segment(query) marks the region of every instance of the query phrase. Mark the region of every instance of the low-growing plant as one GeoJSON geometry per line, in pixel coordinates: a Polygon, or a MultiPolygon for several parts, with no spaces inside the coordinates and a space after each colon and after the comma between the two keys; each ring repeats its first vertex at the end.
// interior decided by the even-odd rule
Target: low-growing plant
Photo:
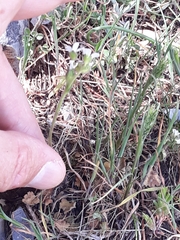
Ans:
{"type": "Polygon", "coordinates": [[[177,117],[179,106],[179,45],[177,26],[180,13],[177,1],[128,1],[114,0],[106,1],[86,0],[82,2],[72,3],[42,17],[50,21],[49,25],[26,31],[24,38],[25,52],[22,69],[23,74],[27,77],[32,88],[27,95],[41,127],[51,146],[61,154],[67,165],[67,176],[63,183],[51,191],[48,204],[42,197],[40,205],[40,212],[36,213],[46,237],[52,232],[49,236],[55,239],[122,239],[148,239],[157,237],[168,238],[178,235],[179,231],[178,213],[179,209],[179,160],[178,143],[173,140],[172,134],[178,134],[172,129],[177,129],[177,117]],[[167,113],[170,108],[175,109],[170,119],[167,113]],[[33,53],[34,45],[38,46],[35,53],[33,53]],[[62,202],[68,204],[62,208],[62,202]]]}

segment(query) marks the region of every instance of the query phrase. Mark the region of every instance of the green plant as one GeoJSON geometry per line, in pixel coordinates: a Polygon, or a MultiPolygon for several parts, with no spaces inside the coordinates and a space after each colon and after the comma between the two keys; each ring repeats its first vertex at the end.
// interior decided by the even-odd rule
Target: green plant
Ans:
{"type": "Polygon", "coordinates": [[[1,207],[0,208],[0,218],[5,220],[6,221],[7,221],[12,224],[12,228],[14,228],[17,232],[21,232],[21,231],[25,233],[29,234],[36,237],[37,240],[42,240],[44,239],[42,235],[42,233],[36,224],[31,220],[26,219],[27,222],[29,222],[31,229],[31,230],[22,224],[17,221],[12,219],[5,214],[1,207]]]}
{"type": "Polygon", "coordinates": [[[114,0],[106,1],[87,0],[62,7],[43,17],[50,20],[50,24],[39,29],[28,30],[26,37],[26,51],[24,59],[25,74],[31,79],[27,82],[38,87],[28,92],[29,100],[41,127],[46,137],[46,130],[50,128],[48,140],[50,145],[67,161],[67,176],[63,184],[51,191],[52,200],[50,205],[44,206],[41,202],[41,216],[37,215],[46,231],[46,236],[80,240],[88,236],[91,239],[141,239],[143,234],[146,239],[157,237],[169,238],[177,233],[179,224],[176,215],[179,210],[179,187],[175,187],[179,181],[179,167],[178,162],[179,156],[178,145],[171,141],[172,132],[177,135],[173,129],[178,129],[177,114],[179,106],[179,42],[178,33],[179,6],[177,1],[128,1],[114,0]],[[65,215],[59,205],[62,197],[76,203],[77,208],[65,215]],[[92,51],[98,52],[99,56],[95,64],[91,66],[93,59],[92,51]],[[171,120],[167,115],[168,109],[177,107],[171,120]],[[36,34],[42,30],[45,34],[43,39],[37,41],[36,34]],[[66,232],[61,229],[62,221],[66,221],[65,226],[66,232]],[[143,227],[142,220],[152,232],[143,227]],[[149,174],[152,181],[144,181],[149,174]],[[40,86],[47,86],[43,90],[40,86]],[[33,52],[35,45],[37,51],[33,52]],[[152,195],[155,200],[151,201],[152,195]]]}
{"type": "Polygon", "coordinates": [[[158,193],[157,200],[154,201],[154,205],[156,210],[155,209],[155,214],[157,217],[162,219],[167,218],[167,217],[170,213],[172,207],[171,204],[173,197],[171,193],[169,191],[167,187],[163,187],[165,188],[162,188],[160,192],[158,193]]]}
{"type": "MultiPolygon", "coordinates": [[[[76,43],[72,46],[74,47],[66,46],[66,50],[70,53],[70,66],[68,71],[66,75],[60,78],[65,82],[65,88],[58,103],[57,107],[55,111],[52,123],[50,128],[48,140],[50,146],[52,146],[52,135],[55,123],[61,107],[64,100],[66,96],[70,91],[75,81],[81,74],[85,74],[89,72],[91,68],[93,63],[92,60],[98,56],[98,54],[96,53],[92,53],[91,55],[91,50],[83,47],[78,49],[79,45],[79,43],[76,43]],[[83,56],[81,61],[79,58],[78,60],[78,52],[79,52],[81,51],[83,56]]],[[[56,90],[57,92],[57,87],[56,90]]]]}

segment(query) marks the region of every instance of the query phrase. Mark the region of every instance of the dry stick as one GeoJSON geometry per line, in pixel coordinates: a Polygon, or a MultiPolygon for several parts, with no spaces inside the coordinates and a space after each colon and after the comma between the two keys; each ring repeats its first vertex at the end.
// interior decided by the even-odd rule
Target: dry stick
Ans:
{"type": "Polygon", "coordinates": [[[79,174],[72,168],[69,158],[68,154],[65,148],[63,148],[65,153],[68,164],[72,172],[73,170],[74,173],[78,178],[82,184],[83,187],[86,192],[87,190],[87,189],[83,180],[79,174]]]}
{"type": "Polygon", "coordinates": [[[132,218],[132,215],[135,213],[139,206],[139,200],[137,199],[136,198],[137,202],[133,208],[128,215],[128,216],[121,230],[125,230],[129,222],[129,220],[133,219],[132,218]]]}
{"type": "Polygon", "coordinates": [[[42,199],[40,202],[40,206],[41,220],[46,234],[47,240],[50,240],[49,232],[48,231],[47,224],[45,220],[45,218],[43,214],[42,205],[42,199]]]}
{"type": "Polygon", "coordinates": [[[31,216],[33,220],[36,224],[40,231],[41,231],[43,239],[44,239],[44,235],[43,237],[44,233],[44,230],[42,228],[36,215],[33,211],[31,207],[29,206],[31,205],[26,204],[26,207],[31,216]]]}
{"type": "MultiPolygon", "coordinates": [[[[164,115],[161,120],[159,131],[158,136],[158,140],[157,147],[158,147],[161,141],[162,129],[163,124],[164,120],[164,115]]],[[[160,161],[158,156],[158,160],[157,163],[160,175],[162,184],[163,184],[164,187],[165,185],[165,181],[163,176],[162,173],[160,165],[160,161]]],[[[147,174],[148,176],[149,171],[147,174]]]]}

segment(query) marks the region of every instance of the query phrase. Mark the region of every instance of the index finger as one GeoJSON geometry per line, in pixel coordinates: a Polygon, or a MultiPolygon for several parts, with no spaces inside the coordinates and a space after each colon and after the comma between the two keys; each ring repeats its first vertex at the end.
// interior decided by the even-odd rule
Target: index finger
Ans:
{"type": "Polygon", "coordinates": [[[0,73],[0,130],[12,130],[25,133],[38,139],[44,142],[44,138],[39,127],[34,115],[27,100],[26,95],[20,83],[16,77],[0,46],[0,64],[1,68],[0,73]]]}
{"type": "Polygon", "coordinates": [[[25,0],[12,0],[14,1],[7,0],[9,1],[0,0],[0,37],[3,34],[11,20],[12,20],[17,13],[21,7],[24,1],[25,0]]]}
{"type": "Polygon", "coordinates": [[[42,0],[34,1],[36,0],[25,0],[21,7],[17,13],[14,18],[14,20],[19,20],[26,19],[38,16],[42,14],[44,14],[54,9],[60,5],[66,3],[70,2],[74,2],[78,0],[42,0]]]}

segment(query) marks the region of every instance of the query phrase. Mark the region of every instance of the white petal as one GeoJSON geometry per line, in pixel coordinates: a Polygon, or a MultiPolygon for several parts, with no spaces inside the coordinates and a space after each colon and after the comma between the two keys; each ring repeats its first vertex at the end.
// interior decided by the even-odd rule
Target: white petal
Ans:
{"type": "Polygon", "coordinates": [[[172,129],[173,134],[176,142],[178,144],[180,144],[180,132],[178,130],[174,129],[172,129]]]}
{"type": "Polygon", "coordinates": [[[99,57],[99,53],[95,53],[97,52],[93,53],[92,53],[91,57],[92,59],[97,58],[99,57]]]}
{"type": "Polygon", "coordinates": [[[87,48],[82,48],[83,55],[85,55],[90,56],[91,54],[91,49],[87,48]]]}
{"type": "Polygon", "coordinates": [[[65,50],[69,52],[72,52],[72,47],[68,45],[65,45],[65,50]]]}
{"type": "Polygon", "coordinates": [[[73,45],[72,50],[75,52],[77,52],[79,46],[79,42],[75,42],[73,45]]]}
{"type": "Polygon", "coordinates": [[[180,134],[178,130],[174,129],[172,129],[172,130],[174,137],[178,137],[180,134]]]}
{"type": "Polygon", "coordinates": [[[79,63],[73,60],[70,60],[69,63],[69,68],[70,70],[75,69],[78,64],[79,63]]]}
{"type": "MultiPolygon", "coordinates": [[[[176,112],[176,109],[174,108],[170,108],[172,109],[168,109],[169,117],[171,120],[176,112]]],[[[180,121],[180,110],[177,111],[177,116],[176,120],[179,121],[180,121]]],[[[165,113],[167,114],[166,110],[165,113]]]]}

